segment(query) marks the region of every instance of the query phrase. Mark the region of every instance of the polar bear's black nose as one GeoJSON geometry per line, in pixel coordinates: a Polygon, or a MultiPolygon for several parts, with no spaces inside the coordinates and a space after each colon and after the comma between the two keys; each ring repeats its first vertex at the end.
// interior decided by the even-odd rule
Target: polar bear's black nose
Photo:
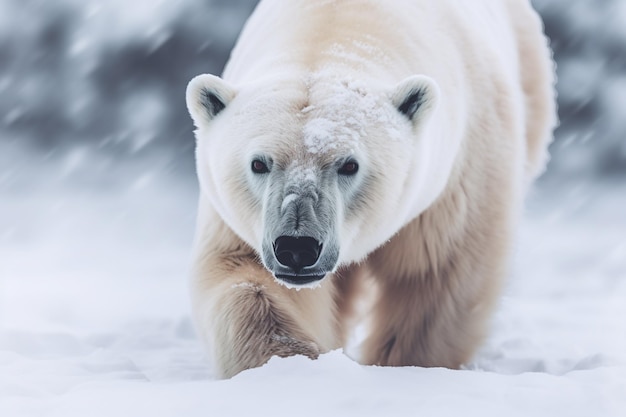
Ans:
{"type": "Polygon", "coordinates": [[[276,239],[274,246],[274,251],[277,261],[284,266],[291,268],[294,272],[299,273],[302,268],[314,265],[318,260],[321,250],[322,245],[315,239],[310,237],[296,237],[282,236],[276,239]]]}

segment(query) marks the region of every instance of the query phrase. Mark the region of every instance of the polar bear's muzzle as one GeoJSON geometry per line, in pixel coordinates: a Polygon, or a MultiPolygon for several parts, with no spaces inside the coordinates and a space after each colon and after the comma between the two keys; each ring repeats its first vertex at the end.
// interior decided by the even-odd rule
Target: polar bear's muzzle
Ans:
{"type": "Polygon", "coordinates": [[[289,193],[284,197],[277,199],[270,205],[275,208],[267,213],[262,254],[263,262],[267,269],[281,282],[288,285],[297,287],[310,285],[319,281],[335,269],[339,255],[339,249],[335,231],[334,211],[328,199],[321,193],[304,194],[301,189],[299,194],[289,193]]]}
{"type": "Polygon", "coordinates": [[[263,253],[264,263],[268,270],[281,282],[287,285],[296,287],[309,286],[321,280],[336,268],[339,252],[336,244],[329,240],[326,244],[308,236],[293,236],[281,235],[271,244],[264,244],[263,253]]]}
{"type": "Polygon", "coordinates": [[[303,268],[312,266],[318,261],[322,246],[316,239],[309,237],[302,237],[280,236],[274,243],[274,253],[279,263],[298,272],[303,268]]]}
{"type": "Polygon", "coordinates": [[[286,284],[296,286],[306,286],[321,280],[334,268],[337,258],[337,251],[329,250],[325,250],[324,244],[314,238],[306,236],[279,236],[273,244],[273,255],[267,263],[269,268],[276,278],[286,284]]]}
{"type": "Polygon", "coordinates": [[[322,244],[312,237],[303,237],[281,236],[273,244],[275,258],[281,266],[290,269],[295,275],[278,274],[277,278],[287,281],[294,284],[304,284],[316,281],[322,279],[325,275],[302,275],[302,271],[306,268],[310,268],[316,264],[323,248],[322,244]]]}

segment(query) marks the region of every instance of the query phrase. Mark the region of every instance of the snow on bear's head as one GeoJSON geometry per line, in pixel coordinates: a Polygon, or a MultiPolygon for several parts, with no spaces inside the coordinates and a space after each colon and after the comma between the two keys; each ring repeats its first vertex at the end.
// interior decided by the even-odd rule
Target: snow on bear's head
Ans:
{"type": "Polygon", "coordinates": [[[442,182],[431,178],[437,162],[431,149],[433,113],[437,106],[439,91],[433,80],[424,76],[412,76],[397,84],[389,86],[355,80],[320,70],[303,78],[266,80],[250,85],[233,86],[215,75],[199,75],[190,82],[187,91],[187,105],[197,129],[197,168],[202,198],[210,203],[230,228],[259,254],[265,267],[284,284],[298,287],[312,285],[342,265],[358,261],[383,244],[404,225],[432,203],[443,188],[442,182]]]}

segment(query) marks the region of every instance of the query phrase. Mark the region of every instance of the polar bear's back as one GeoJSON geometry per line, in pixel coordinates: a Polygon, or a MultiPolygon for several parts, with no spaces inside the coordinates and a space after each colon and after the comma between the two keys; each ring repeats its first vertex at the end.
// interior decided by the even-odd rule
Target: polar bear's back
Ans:
{"type": "Polygon", "coordinates": [[[458,132],[448,132],[449,137],[469,131],[462,121],[476,120],[493,111],[485,96],[506,95],[505,106],[512,119],[508,128],[509,136],[526,137],[526,177],[530,179],[542,171],[547,159],[547,145],[556,122],[554,103],[554,70],[540,20],[527,0],[482,0],[478,2],[462,0],[262,0],[247,24],[225,70],[224,78],[236,84],[254,83],[269,77],[281,79],[303,79],[311,72],[330,66],[340,66],[353,77],[392,85],[413,74],[424,74],[436,80],[444,97],[454,98],[442,103],[449,117],[458,121],[458,132]]]}
{"type": "Polygon", "coordinates": [[[419,64],[429,67],[426,62],[451,64],[450,54],[465,46],[479,45],[485,50],[496,48],[502,51],[511,50],[512,34],[512,19],[523,24],[534,17],[527,0],[482,0],[478,2],[470,2],[463,0],[391,0],[385,1],[367,0],[262,0],[249,20],[233,53],[224,77],[236,80],[259,76],[258,68],[269,68],[277,62],[315,66],[328,57],[327,52],[338,44],[349,46],[355,54],[363,54],[368,51],[355,51],[354,47],[365,43],[372,44],[369,53],[380,47],[387,59],[381,62],[387,72],[402,71],[401,77],[417,72],[419,64]]]}
{"type": "Polygon", "coordinates": [[[526,0],[507,0],[510,18],[516,38],[520,76],[523,90],[525,114],[525,133],[527,144],[526,175],[527,181],[531,181],[545,170],[549,157],[547,148],[553,137],[552,132],[557,125],[558,121],[555,96],[555,67],[548,44],[548,40],[543,33],[543,25],[538,15],[526,0]]]}

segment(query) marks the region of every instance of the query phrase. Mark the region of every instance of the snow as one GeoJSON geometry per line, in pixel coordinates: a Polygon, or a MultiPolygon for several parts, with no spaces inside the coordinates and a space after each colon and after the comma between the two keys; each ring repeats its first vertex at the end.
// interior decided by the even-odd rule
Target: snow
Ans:
{"type": "MultiPolygon", "coordinates": [[[[509,278],[488,341],[465,370],[363,367],[336,350],[314,361],[301,357],[277,359],[226,381],[213,380],[190,319],[187,281],[196,210],[196,184],[191,174],[193,138],[182,95],[188,79],[201,72],[219,71],[253,1],[209,1],[202,7],[192,0],[123,2],[119,0],[0,1],[0,85],[0,417],[63,416],[245,416],[254,415],[351,416],[407,415],[444,416],[626,416],[626,207],[624,96],[625,1],[534,0],[546,21],[558,64],[562,128],[552,149],[553,161],[547,176],[530,197],[509,278]],[[135,118],[127,117],[129,107],[138,107],[135,118]]],[[[337,82],[336,115],[321,115],[314,106],[303,110],[309,117],[326,119],[311,127],[313,150],[324,150],[330,130],[343,128],[332,118],[367,93],[352,78],[337,82]]],[[[385,55],[367,42],[355,45],[361,53],[385,55]]],[[[330,51],[352,62],[359,59],[338,47],[330,51]]]]}
{"type": "Polygon", "coordinates": [[[194,225],[196,185],[192,178],[170,176],[152,157],[115,164],[114,178],[102,183],[98,147],[83,146],[64,155],[41,155],[16,145],[2,145],[0,151],[0,277],[0,416],[126,416],[285,415],[320,416],[437,415],[524,416],[621,416],[626,414],[626,246],[626,186],[623,181],[609,182],[551,179],[542,182],[532,193],[522,227],[510,279],[495,318],[491,335],[475,359],[464,370],[364,367],[337,350],[312,361],[304,357],[274,358],[268,364],[225,381],[213,380],[190,321],[187,282],[190,248],[194,225]],[[35,165],[41,172],[28,172],[35,165]]]}
{"type": "Polygon", "coordinates": [[[401,118],[388,102],[388,97],[384,94],[376,94],[363,82],[344,75],[334,67],[329,66],[310,74],[307,84],[311,91],[311,95],[319,108],[308,106],[302,112],[310,117],[303,130],[304,142],[308,152],[315,154],[322,154],[341,149],[345,152],[355,152],[359,147],[360,141],[365,138],[374,126],[385,126],[389,139],[401,140],[399,133],[401,124],[401,118]]]}

